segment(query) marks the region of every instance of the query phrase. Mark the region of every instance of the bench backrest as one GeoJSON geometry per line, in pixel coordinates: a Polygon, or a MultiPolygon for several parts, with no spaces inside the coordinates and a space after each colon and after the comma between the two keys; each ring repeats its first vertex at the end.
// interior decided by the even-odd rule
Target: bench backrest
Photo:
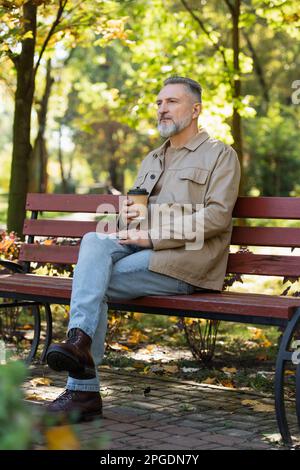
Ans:
{"type": "MultiPolygon", "coordinates": [[[[84,221],[79,214],[78,220],[66,220],[38,219],[38,212],[99,213],[99,205],[106,205],[106,211],[118,213],[119,205],[119,196],[111,195],[77,195],[29,193],[27,196],[26,209],[31,212],[31,218],[24,221],[23,234],[29,236],[27,242],[22,245],[19,261],[31,262],[73,264],[77,262],[79,244],[70,246],[61,245],[34,244],[34,236],[51,237],[81,238],[87,232],[96,231],[98,221],[84,221]]],[[[243,221],[242,226],[234,225],[231,242],[236,247],[249,247],[253,246],[268,247],[279,247],[300,248],[300,197],[239,197],[234,209],[233,217],[243,221]],[[299,221],[295,227],[246,226],[253,219],[281,219],[299,221]]],[[[227,269],[227,273],[300,277],[300,256],[294,256],[290,254],[255,254],[245,251],[230,254],[227,269]]],[[[28,271],[30,267],[28,263],[28,271]]]]}

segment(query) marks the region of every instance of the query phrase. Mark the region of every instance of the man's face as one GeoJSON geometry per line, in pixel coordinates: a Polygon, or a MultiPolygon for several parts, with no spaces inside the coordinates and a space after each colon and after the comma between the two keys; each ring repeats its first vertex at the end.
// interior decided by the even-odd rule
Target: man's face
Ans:
{"type": "Polygon", "coordinates": [[[157,98],[158,114],[158,129],[162,137],[167,138],[178,133],[190,125],[195,117],[195,111],[194,107],[195,101],[185,86],[181,84],[169,84],[162,88],[157,98]]]}

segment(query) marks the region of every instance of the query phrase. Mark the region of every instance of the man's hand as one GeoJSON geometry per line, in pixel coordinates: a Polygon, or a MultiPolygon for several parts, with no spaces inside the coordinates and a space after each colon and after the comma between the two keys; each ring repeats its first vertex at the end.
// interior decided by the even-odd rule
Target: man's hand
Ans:
{"type": "Polygon", "coordinates": [[[152,248],[152,242],[149,236],[147,231],[143,230],[132,229],[130,230],[123,230],[118,232],[119,243],[122,245],[128,245],[132,244],[145,248],[152,248]]]}
{"type": "Polygon", "coordinates": [[[121,217],[124,224],[127,225],[131,223],[135,218],[139,216],[139,210],[137,210],[136,206],[131,198],[128,198],[123,201],[122,206],[120,212],[120,217],[121,217]]]}

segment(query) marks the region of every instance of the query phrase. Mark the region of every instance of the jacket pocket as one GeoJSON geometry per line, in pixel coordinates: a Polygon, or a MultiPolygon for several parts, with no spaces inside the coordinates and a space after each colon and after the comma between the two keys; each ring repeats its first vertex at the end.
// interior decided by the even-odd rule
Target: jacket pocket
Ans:
{"type": "Polygon", "coordinates": [[[187,168],[180,170],[179,177],[179,179],[184,180],[189,180],[199,184],[203,184],[203,186],[206,182],[208,177],[209,171],[204,169],[190,167],[192,168],[187,168]]]}

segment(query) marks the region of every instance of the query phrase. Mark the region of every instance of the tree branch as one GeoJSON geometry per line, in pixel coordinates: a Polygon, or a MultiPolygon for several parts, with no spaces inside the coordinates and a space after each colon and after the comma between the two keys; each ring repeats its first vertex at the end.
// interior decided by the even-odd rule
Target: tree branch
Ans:
{"type": "Polygon", "coordinates": [[[11,49],[8,49],[6,53],[7,53],[7,55],[11,61],[12,61],[16,68],[17,68],[19,60],[19,55],[12,52],[11,49]]]}
{"type": "Polygon", "coordinates": [[[263,95],[266,102],[268,104],[270,100],[268,86],[265,79],[264,72],[259,59],[257,55],[253,45],[246,31],[243,31],[242,33],[245,39],[253,60],[254,69],[256,73],[263,91],[263,95]]]}
{"type": "Polygon", "coordinates": [[[43,44],[34,70],[34,79],[41,61],[42,57],[51,38],[54,33],[56,28],[60,22],[60,21],[68,0],[60,0],[60,2],[56,17],[43,44]]]}
{"type": "Polygon", "coordinates": [[[228,7],[232,15],[236,14],[235,13],[235,10],[233,5],[231,4],[230,0],[224,0],[228,7]]]}
{"type": "Polygon", "coordinates": [[[181,2],[184,7],[190,14],[193,18],[199,25],[202,30],[206,35],[212,44],[215,50],[221,54],[223,59],[224,64],[227,70],[228,72],[229,68],[224,51],[220,46],[219,43],[214,41],[211,36],[209,31],[208,30],[205,26],[203,21],[196,15],[193,9],[189,6],[185,0],[181,0],[181,2]]]}

